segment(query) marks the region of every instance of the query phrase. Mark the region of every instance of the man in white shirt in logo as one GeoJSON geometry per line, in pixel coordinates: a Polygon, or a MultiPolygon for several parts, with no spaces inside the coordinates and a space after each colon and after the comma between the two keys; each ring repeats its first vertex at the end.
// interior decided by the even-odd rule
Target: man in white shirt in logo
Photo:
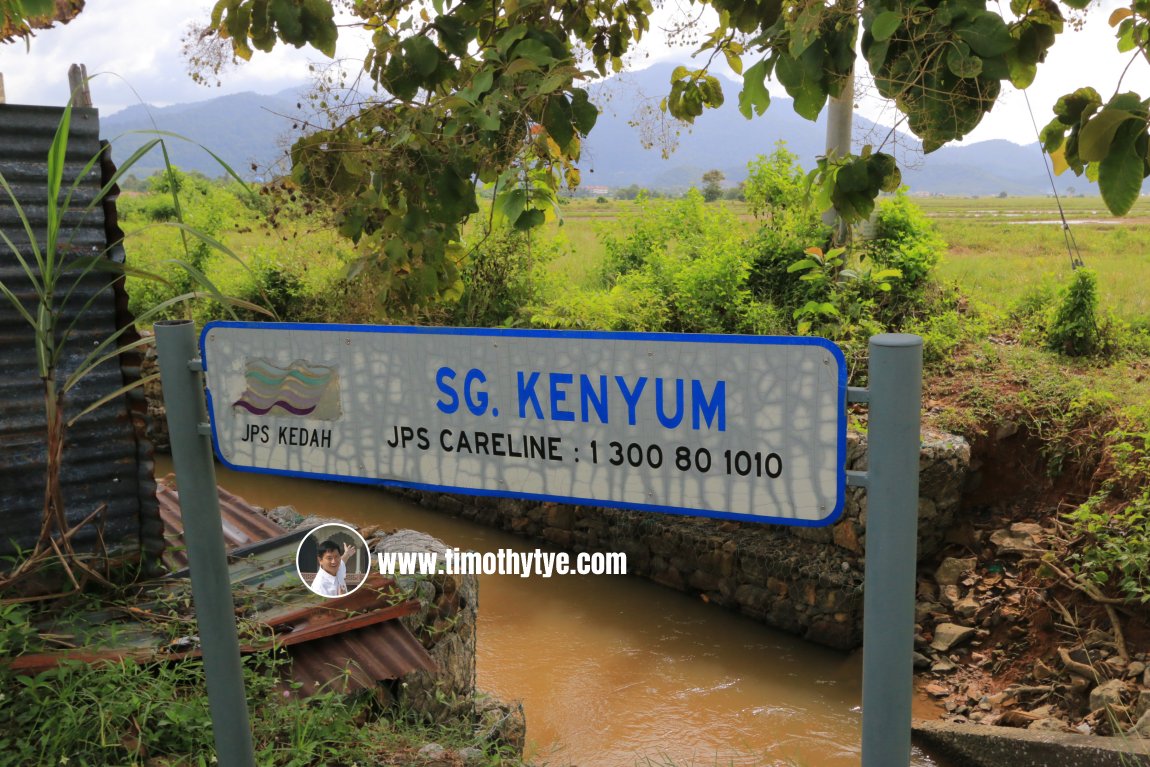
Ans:
{"type": "Polygon", "coordinates": [[[356,547],[352,544],[348,544],[341,556],[339,544],[331,540],[325,540],[318,546],[318,571],[310,586],[312,590],[321,595],[329,597],[341,596],[348,593],[346,582],[346,561],[356,552],[356,547]]]}

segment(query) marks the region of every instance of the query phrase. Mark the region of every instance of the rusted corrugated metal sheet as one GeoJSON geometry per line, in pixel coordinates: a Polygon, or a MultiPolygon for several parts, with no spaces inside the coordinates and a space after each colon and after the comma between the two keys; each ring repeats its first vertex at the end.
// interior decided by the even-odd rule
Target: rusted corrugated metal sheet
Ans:
{"type": "Polygon", "coordinates": [[[283,612],[266,614],[260,618],[276,631],[278,641],[286,647],[292,659],[292,678],[300,683],[304,695],[322,688],[334,688],[342,692],[371,688],[380,681],[398,678],[411,671],[419,669],[434,671],[436,667],[426,650],[397,619],[414,611],[417,603],[407,602],[388,606],[394,592],[394,580],[372,573],[361,587],[351,594],[337,599],[321,599],[322,603],[283,612]]]}
{"type": "MultiPolygon", "coordinates": [[[[301,684],[300,693],[307,696],[321,689],[335,689],[343,692],[374,687],[379,681],[395,679],[417,669],[435,671],[435,664],[421,644],[397,619],[414,611],[418,605],[408,602],[393,605],[394,581],[377,573],[368,575],[364,584],[353,593],[337,599],[326,599],[311,592],[297,577],[295,558],[299,542],[310,530],[299,530],[288,533],[251,507],[245,500],[219,487],[220,508],[225,541],[232,561],[229,567],[233,588],[238,590],[278,586],[288,603],[260,613],[252,618],[271,627],[280,646],[285,647],[292,660],[292,679],[301,684]]],[[[163,560],[171,567],[187,565],[177,493],[162,481],[157,491],[168,544],[163,560]]],[[[358,582],[355,574],[348,574],[349,585],[358,582]]]]}
{"type": "Polygon", "coordinates": [[[381,681],[399,678],[412,671],[420,669],[434,671],[435,665],[424,648],[398,620],[391,620],[372,627],[352,631],[290,647],[288,651],[292,659],[292,679],[301,685],[301,692],[306,695],[318,689],[332,689],[341,692],[373,688],[381,681]]]}
{"type": "MultiPolygon", "coordinates": [[[[122,397],[79,420],[68,432],[63,455],[62,490],[73,525],[104,504],[103,539],[119,553],[145,552],[145,561],[157,557],[162,546],[161,529],[151,476],[151,449],[144,436],[142,400],[122,397]]],[[[33,545],[40,529],[46,461],[44,401],[30,327],[10,303],[0,297],[0,557],[33,545]]],[[[40,247],[44,248],[47,216],[47,154],[63,109],[0,104],[0,170],[20,202],[40,247]]],[[[61,379],[77,369],[95,346],[130,321],[121,284],[114,284],[107,272],[91,271],[83,276],[73,267],[65,284],[70,291],[61,326],[72,326],[58,367],[61,379]]],[[[97,163],[78,185],[61,226],[61,252],[73,257],[107,254],[111,258],[122,258],[122,248],[110,249],[105,217],[102,207],[81,213],[101,189],[101,164],[97,163]]],[[[65,412],[71,416],[138,377],[138,358],[106,361],[68,393],[65,412]]],[[[75,109],[64,171],[66,189],[80,176],[86,163],[99,152],[98,113],[93,109],[75,109]]],[[[35,294],[16,257],[6,244],[0,246],[0,278],[35,315],[35,294]]],[[[36,262],[19,213],[6,194],[0,194],[0,228],[30,264],[36,262]]],[[[77,550],[93,550],[98,542],[96,529],[90,526],[73,537],[77,550]]]]}
{"type": "MultiPolygon", "coordinates": [[[[225,542],[229,550],[249,546],[257,542],[284,535],[284,529],[253,509],[247,502],[221,487],[219,491],[219,502],[225,542]]],[[[157,484],[156,494],[159,505],[159,513],[164,526],[165,549],[162,560],[169,570],[175,571],[187,567],[187,557],[183,541],[183,525],[177,491],[164,481],[157,484]]]]}
{"type": "MultiPolygon", "coordinates": [[[[258,645],[241,645],[241,652],[253,652],[279,646],[292,657],[291,679],[300,683],[299,694],[306,696],[325,689],[344,692],[375,687],[381,681],[396,679],[415,670],[436,671],[436,665],[424,648],[398,619],[417,610],[415,602],[393,604],[394,582],[375,573],[352,595],[325,601],[299,583],[291,603],[248,616],[248,620],[264,624],[275,639],[258,645]]],[[[158,634],[150,638],[137,624],[135,632],[110,628],[110,635],[117,638],[117,647],[95,647],[17,656],[5,665],[13,672],[36,673],[55,666],[66,660],[87,662],[120,661],[150,662],[199,656],[199,649],[171,652],[172,647],[158,634]]],[[[128,617],[136,619],[147,615],[147,611],[128,611],[128,617]]],[[[68,632],[66,623],[53,629],[68,632]]],[[[91,616],[82,619],[83,624],[93,622],[91,616]]],[[[106,614],[101,622],[110,625],[106,614]]]]}

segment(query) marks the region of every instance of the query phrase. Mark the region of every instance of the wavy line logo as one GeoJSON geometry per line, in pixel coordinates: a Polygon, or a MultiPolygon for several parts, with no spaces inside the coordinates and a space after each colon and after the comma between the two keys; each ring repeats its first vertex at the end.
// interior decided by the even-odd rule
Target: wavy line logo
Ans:
{"type": "Polygon", "coordinates": [[[322,420],[337,420],[342,414],[339,392],[339,375],[335,366],[316,365],[304,360],[296,360],[286,367],[280,367],[262,358],[249,358],[245,364],[245,391],[231,407],[259,416],[280,416],[287,415],[322,420]]]}

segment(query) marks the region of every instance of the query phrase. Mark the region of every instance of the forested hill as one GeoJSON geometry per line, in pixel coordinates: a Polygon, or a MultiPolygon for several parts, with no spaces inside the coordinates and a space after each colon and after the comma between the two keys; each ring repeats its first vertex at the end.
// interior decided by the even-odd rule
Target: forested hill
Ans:
{"type": "MultiPolygon", "coordinates": [[[[667,90],[672,64],[660,64],[639,72],[627,73],[592,87],[593,99],[604,109],[585,147],[582,165],[584,185],[615,188],[633,185],[677,191],[700,183],[704,171],[720,169],[731,184],[744,178],[747,160],[770,151],[782,139],[808,169],[824,147],[825,121],[814,125],[795,114],[788,99],[776,97],[766,115],[747,121],[737,111],[737,84],[725,81],[726,103],[718,110],[707,112],[690,127],[659,119],[658,101],[667,90]],[[675,136],[672,145],[656,137],[675,136]],[[662,150],[674,148],[665,159],[662,150]]],[[[278,164],[281,171],[301,101],[302,88],[271,95],[248,93],[165,107],[133,107],[102,118],[103,137],[115,140],[114,157],[121,161],[148,137],[123,133],[154,128],[176,132],[214,151],[245,178],[260,179],[278,164]]],[[[1007,141],[991,141],[940,150],[923,157],[914,138],[899,133],[897,155],[904,169],[904,179],[911,191],[977,195],[1050,193],[1039,145],[1020,146],[1007,141]]],[[[194,144],[175,140],[168,145],[173,164],[215,177],[224,173],[216,161],[194,144]]],[[[856,116],[854,133],[856,144],[883,142],[890,130],[856,116]]],[[[1057,179],[1060,192],[1097,193],[1085,179],[1067,175],[1057,179]]],[[[163,165],[157,150],[136,168],[135,175],[144,176],[163,165]]]]}

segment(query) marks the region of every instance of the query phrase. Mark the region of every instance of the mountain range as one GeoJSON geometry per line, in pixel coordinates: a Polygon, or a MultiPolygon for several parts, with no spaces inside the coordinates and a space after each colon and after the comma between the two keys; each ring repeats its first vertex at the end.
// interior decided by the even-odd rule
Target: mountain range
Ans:
{"type": "MultiPolygon", "coordinates": [[[[704,172],[717,168],[732,185],[745,178],[747,161],[771,151],[782,140],[808,170],[825,146],[825,113],[815,125],[794,113],[790,99],[775,97],[765,115],[747,121],[737,110],[738,83],[724,82],[726,101],[719,109],[709,110],[688,127],[662,115],[657,102],[668,90],[673,64],[659,64],[644,70],[616,75],[589,88],[602,114],[585,144],[580,164],[583,186],[617,188],[631,185],[673,191],[700,184],[704,172]]],[[[122,161],[150,137],[129,131],[165,130],[192,140],[167,142],[174,165],[218,177],[224,173],[220,165],[192,141],[210,149],[244,178],[257,179],[286,170],[286,149],[299,132],[300,117],[307,104],[304,86],[271,95],[244,93],[165,107],[137,105],[102,118],[101,136],[114,142],[114,157],[122,161]]],[[[925,156],[915,137],[889,129],[856,115],[853,133],[856,152],[862,144],[882,145],[898,157],[905,183],[912,192],[958,195],[1042,195],[1052,190],[1038,142],[1024,146],[1000,139],[944,148],[925,156]]],[[[1059,192],[1097,193],[1097,188],[1085,179],[1068,174],[1056,179],[1059,192]]],[[[143,177],[163,166],[156,148],[132,170],[143,177]]]]}

